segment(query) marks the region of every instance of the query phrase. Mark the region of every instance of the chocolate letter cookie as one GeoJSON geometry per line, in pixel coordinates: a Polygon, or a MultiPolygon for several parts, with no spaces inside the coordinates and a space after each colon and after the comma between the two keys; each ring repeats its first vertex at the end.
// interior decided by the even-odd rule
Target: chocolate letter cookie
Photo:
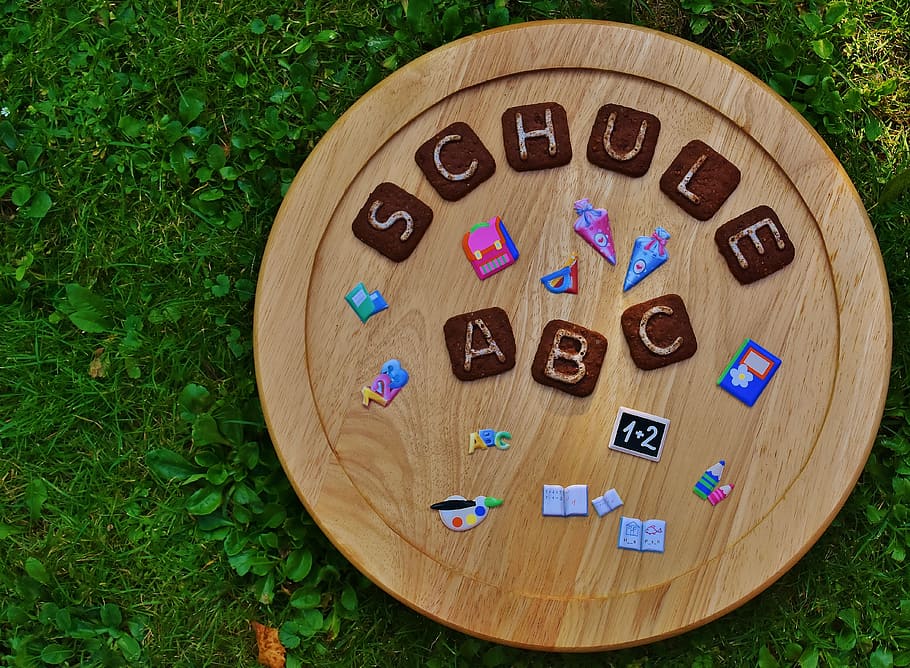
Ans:
{"type": "Polygon", "coordinates": [[[660,120],[652,114],[613,104],[607,104],[598,111],[587,147],[587,157],[590,162],[603,168],[633,177],[643,176],[650,168],[660,131],[660,120]]]}
{"type": "Polygon", "coordinates": [[[660,179],[660,189],[689,214],[699,220],[709,220],[738,186],[741,178],[740,170],[732,163],[706,144],[698,140],[694,140],[685,145],[660,179]]]}
{"type": "Polygon", "coordinates": [[[734,277],[742,284],[752,283],[781,269],[793,261],[795,254],[795,248],[775,212],[769,206],[759,206],[725,223],[716,230],[715,241],[719,251],[726,261],[734,277]]]}
{"type": "Polygon", "coordinates": [[[531,368],[532,376],[538,383],[559,389],[575,396],[586,396],[592,393],[598,379],[607,347],[607,340],[602,334],[573,323],[558,319],[548,322],[543,331],[531,368]]]}
{"type": "Polygon", "coordinates": [[[506,312],[498,306],[462,314],[451,317],[444,323],[444,335],[453,373],[460,380],[469,381],[499,374],[512,369],[515,365],[515,357],[516,349],[513,332],[506,312]]]}
{"type": "Polygon", "coordinates": [[[567,117],[564,107],[554,102],[548,102],[509,108],[502,115],[503,140],[507,159],[511,167],[517,171],[541,170],[564,165],[571,161],[572,154],[567,117]]]}
{"type": "Polygon", "coordinates": [[[697,343],[685,305],[681,297],[675,294],[668,294],[633,306],[625,310],[621,317],[621,325],[632,358],[637,367],[646,370],[657,369],[687,359],[697,351],[697,343]]]}
{"type": "Polygon", "coordinates": [[[414,250],[432,221],[433,211],[419,199],[392,183],[382,183],[373,190],[353,222],[352,229],[355,236],[393,261],[400,262],[407,258],[414,250]]]}
{"type": "Polygon", "coordinates": [[[433,187],[444,200],[453,201],[461,199],[484,181],[490,178],[495,171],[495,160],[469,125],[462,122],[456,122],[445,128],[418,148],[415,155],[416,162],[433,187]]]}

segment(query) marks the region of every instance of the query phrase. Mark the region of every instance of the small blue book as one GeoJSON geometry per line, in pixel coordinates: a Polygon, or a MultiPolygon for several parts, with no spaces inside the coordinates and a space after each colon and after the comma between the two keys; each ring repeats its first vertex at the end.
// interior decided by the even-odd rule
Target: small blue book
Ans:
{"type": "Polygon", "coordinates": [[[780,366],[781,360],[751,339],[746,339],[729,364],[718,379],[717,385],[750,407],[754,405],[780,366]]]}

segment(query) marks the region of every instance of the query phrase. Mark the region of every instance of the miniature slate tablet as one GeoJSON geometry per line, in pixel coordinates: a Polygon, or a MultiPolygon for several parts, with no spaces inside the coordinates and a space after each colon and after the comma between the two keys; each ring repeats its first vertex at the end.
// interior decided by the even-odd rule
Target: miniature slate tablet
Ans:
{"type": "Polygon", "coordinates": [[[511,167],[517,171],[527,171],[547,169],[568,164],[572,158],[572,149],[569,134],[569,127],[565,109],[556,102],[547,102],[509,108],[502,115],[501,119],[506,157],[511,167]]]}
{"type": "Polygon", "coordinates": [[[660,189],[690,215],[701,221],[710,219],[739,185],[741,177],[740,170],[726,158],[702,141],[694,140],[686,144],[660,179],[660,189]]]}
{"type": "Polygon", "coordinates": [[[433,210],[419,199],[393,183],[386,182],[379,185],[371,192],[352,224],[353,233],[360,240],[395,262],[400,262],[408,258],[417,246],[433,219],[433,210]]]}
{"type": "Polygon", "coordinates": [[[538,383],[559,389],[575,396],[586,396],[592,393],[597,382],[607,347],[607,340],[602,334],[573,323],[558,319],[549,321],[543,331],[531,368],[532,376],[538,383]]]}
{"type": "Polygon", "coordinates": [[[620,406],[610,439],[609,449],[640,457],[656,462],[660,459],[665,442],[670,421],[662,417],[620,406]]]}
{"type": "Polygon", "coordinates": [[[626,309],[621,316],[621,325],[633,361],[638,368],[645,370],[657,369],[692,357],[697,350],[697,341],[684,303],[681,297],[675,294],[667,294],[645,302],[640,303],[626,309]]]}
{"type": "Polygon", "coordinates": [[[453,373],[459,380],[470,381],[499,374],[512,369],[515,365],[516,344],[508,316],[502,308],[493,307],[450,317],[444,324],[444,335],[453,373]]]}
{"type": "Polygon", "coordinates": [[[767,206],[759,206],[723,224],[716,230],[715,241],[731,272],[741,284],[749,284],[776,272],[792,262],[795,255],[795,248],[774,210],[767,206]]]}
{"type": "Polygon", "coordinates": [[[614,104],[608,104],[601,107],[596,116],[587,147],[587,157],[590,162],[603,168],[633,177],[640,177],[647,173],[651,164],[660,131],[660,121],[656,116],[639,110],[614,104]]]}
{"type": "Polygon", "coordinates": [[[467,123],[455,122],[445,128],[418,148],[415,155],[415,160],[423,173],[440,196],[449,201],[459,200],[492,176],[496,168],[495,161],[480,139],[467,123]]]}

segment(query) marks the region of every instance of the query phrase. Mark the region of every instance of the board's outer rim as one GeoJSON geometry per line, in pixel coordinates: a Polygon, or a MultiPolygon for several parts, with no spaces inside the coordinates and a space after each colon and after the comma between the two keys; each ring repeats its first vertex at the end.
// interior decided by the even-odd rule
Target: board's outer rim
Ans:
{"type": "MultiPolygon", "coordinates": [[[[881,315],[881,320],[872,323],[864,339],[883,348],[878,370],[885,378],[867,413],[876,426],[884,408],[891,351],[890,306],[883,264],[871,224],[858,196],[843,168],[818,134],[796,111],[754,76],[718,55],[678,38],[642,28],[598,22],[569,20],[540,22],[497,29],[462,39],[422,56],[381,82],[350,108],[325,136],[298,173],[280,209],[263,258],[254,317],[254,350],[257,374],[265,416],[271,433],[276,435],[281,431],[271,414],[268,400],[269,382],[263,372],[262,331],[269,321],[269,313],[262,308],[259,296],[272,277],[270,261],[281,226],[291,224],[288,208],[292,195],[302,188],[308,172],[323,167],[331,158],[322,158],[344,139],[343,131],[346,119],[359,114],[381,95],[392,95],[419,81],[424,84],[428,72],[451,71],[439,66],[457,50],[472,49],[482,41],[520,31],[526,33],[564,27],[583,31],[591,28],[640,33],[644,38],[667,40],[706,59],[706,66],[730,70],[766,96],[771,95],[788,113],[788,122],[797,122],[826,158],[826,164],[834,170],[834,181],[841,191],[835,198],[821,192],[810,198],[799,185],[799,172],[786,168],[769,145],[757,137],[747,119],[737,117],[729,101],[699,99],[733,122],[745,133],[760,143],[791,179],[795,188],[816,216],[827,243],[823,221],[835,226],[836,221],[826,221],[824,202],[851,200],[856,206],[855,214],[865,226],[864,240],[869,242],[867,263],[862,271],[878,272],[876,301],[881,305],[874,312],[881,315]]],[[[374,574],[373,570],[352,555],[352,548],[324,524],[319,511],[318,494],[312,495],[308,492],[318,488],[331,466],[331,461],[310,468],[317,473],[304,490],[300,481],[289,475],[292,485],[320,527],[348,558],[387,592],[430,617],[466,632],[500,642],[537,649],[584,650],[615,648],[641,643],[676,634],[715,619],[754,596],[771,584],[804,555],[830,523],[848,497],[872,446],[877,429],[872,429],[864,444],[862,460],[857,456],[855,469],[844,473],[849,485],[844,485],[827,518],[804,546],[756,589],[690,624],[664,632],[623,642],[579,646],[564,644],[557,638],[541,644],[500,637],[437,615],[434,611],[408,599],[374,574]]],[[[439,97],[450,95],[462,89],[509,73],[499,73],[480,79],[464,81],[461,72],[450,78],[457,82],[451,90],[445,90],[439,97]]],[[[376,150],[390,136],[424,110],[425,106],[402,115],[402,124],[378,140],[376,150]]],[[[276,450],[287,472],[290,455],[276,437],[276,450]]],[[[600,66],[594,68],[642,76],[636,72],[600,66]]],[[[837,291],[837,279],[835,275],[838,306],[842,307],[846,298],[843,291],[837,291]]],[[[575,63],[560,63],[546,67],[588,67],[575,63]]],[[[306,276],[311,274],[313,257],[305,259],[306,276]]],[[[545,67],[538,63],[511,74],[545,67]]],[[[351,179],[363,165],[349,166],[351,179]]],[[[656,83],[677,87],[665,80],[649,76],[656,83]]],[[[376,151],[364,151],[368,158],[376,151]]]]}

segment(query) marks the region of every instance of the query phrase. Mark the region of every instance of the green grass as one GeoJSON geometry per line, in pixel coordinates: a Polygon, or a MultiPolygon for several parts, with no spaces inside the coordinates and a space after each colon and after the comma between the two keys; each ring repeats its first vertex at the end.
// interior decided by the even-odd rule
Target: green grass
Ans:
{"type": "Polygon", "coordinates": [[[759,597],[715,623],[658,644],[596,656],[597,666],[910,666],[910,582],[906,565],[910,484],[910,266],[907,255],[910,88],[910,24],[903,0],[792,3],[721,0],[487,3],[470,0],[391,2],[174,3],[28,2],[0,2],[0,664],[5,665],[254,666],[257,660],[249,619],[280,627],[297,665],[510,666],[591,665],[592,657],[537,654],[477,641],[431,622],[397,603],[357,573],[306,516],[275,459],[257,404],[251,350],[252,301],[258,267],[271,221],[295,171],[332,122],[375,83],[419,54],[457,37],[511,21],[580,16],[631,21],[690,38],[736,61],[777,88],[816,126],[840,158],[869,209],[890,277],[895,337],[891,390],[879,437],[859,485],[831,527],[804,559],[759,597]]]}

